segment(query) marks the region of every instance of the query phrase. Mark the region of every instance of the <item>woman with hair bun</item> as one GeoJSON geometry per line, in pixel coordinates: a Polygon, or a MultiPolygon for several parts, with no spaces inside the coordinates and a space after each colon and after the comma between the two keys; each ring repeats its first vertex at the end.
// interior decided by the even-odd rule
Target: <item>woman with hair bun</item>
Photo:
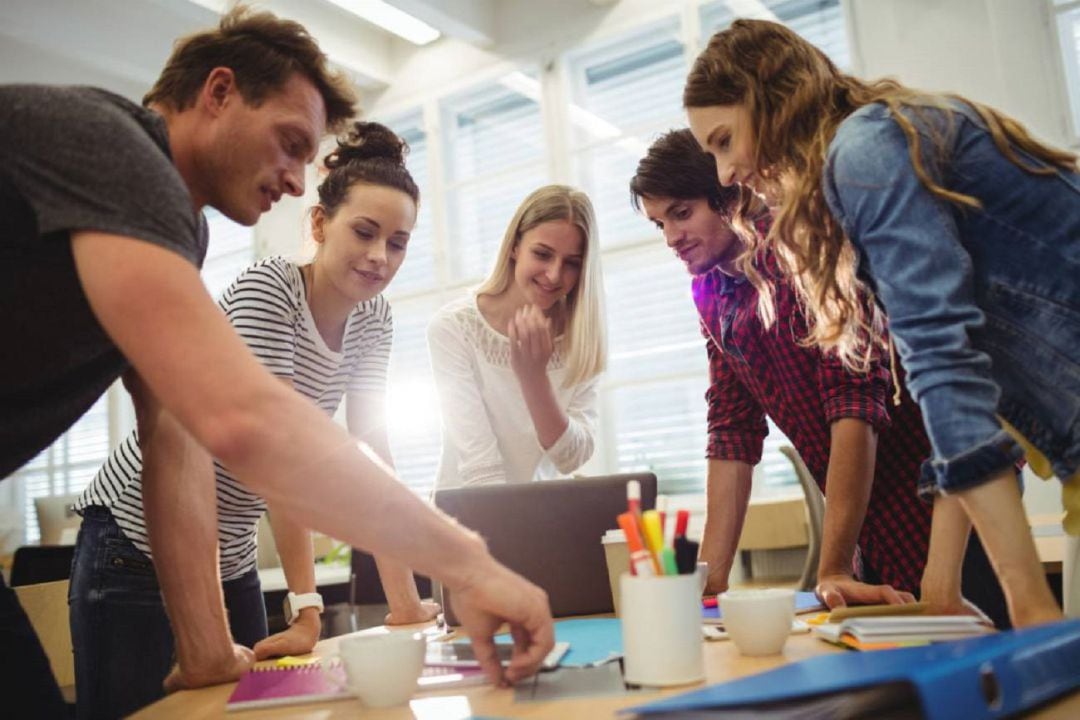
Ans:
{"type": "Polygon", "coordinates": [[[490,276],[476,290],[440,309],[429,325],[428,341],[443,420],[443,450],[435,487],[526,482],[573,473],[591,457],[594,447],[598,377],[606,363],[603,292],[594,210],[586,193],[563,185],[547,185],[536,190],[523,200],[507,228],[490,276]]]}
{"type": "MultiPolygon", "coordinates": [[[[390,307],[382,294],[404,261],[417,214],[419,190],[405,166],[406,144],[382,124],[358,122],[343,136],[325,162],[328,173],[318,188],[319,202],[311,211],[311,232],[318,249],[311,263],[300,265],[281,257],[265,258],[244,271],[225,292],[219,304],[238,333],[268,369],[332,416],[345,396],[349,431],[390,463],[383,405],[393,330],[390,307]]],[[[71,622],[75,661],[79,717],[122,717],[159,698],[173,660],[173,637],[157,583],[142,508],[142,459],[136,432],[115,450],[75,506],[84,518],[77,542],[70,591],[71,622]],[[116,662],[117,658],[138,658],[138,663],[116,662]]],[[[288,629],[268,638],[266,613],[256,567],[256,529],[267,503],[235,480],[227,468],[216,462],[156,470],[162,472],[215,475],[217,486],[220,572],[233,640],[254,649],[255,658],[308,653],[320,638],[322,601],[316,592],[310,532],[270,508],[270,519],[289,589],[286,607],[288,629]]],[[[390,606],[389,625],[431,620],[440,609],[433,603],[420,601],[409,569],[379,560],[379,568],[390,606]]]]}

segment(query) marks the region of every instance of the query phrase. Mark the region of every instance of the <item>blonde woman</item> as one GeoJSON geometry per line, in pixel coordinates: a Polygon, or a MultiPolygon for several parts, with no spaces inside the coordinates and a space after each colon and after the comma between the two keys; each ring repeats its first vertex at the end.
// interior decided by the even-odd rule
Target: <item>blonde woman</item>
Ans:
{"type": "Polygon", "coordinates": [[[593,454],[596,419],[596,382],[607,361],[602,302],[603,292],[593,207],[585,193],[562,185],[549,185],[532,192],[521,204],[509,224],[491,274],[476,290],[440,309],[427,329],[431,360],[442,409],[443,451],[435,487],[526,482],[568,474],[582,466],[593,454]]]}

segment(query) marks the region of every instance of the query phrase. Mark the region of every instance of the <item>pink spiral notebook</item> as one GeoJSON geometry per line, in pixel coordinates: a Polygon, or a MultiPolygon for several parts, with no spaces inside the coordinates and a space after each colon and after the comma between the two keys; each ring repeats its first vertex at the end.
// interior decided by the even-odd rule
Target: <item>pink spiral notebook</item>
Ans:
{"type": "Polygon", "coordinates": [[[299,666],[285,667],[272,666],[252,669],[242,676],[228,701],[226,709],[230,711],[331,700],[353,698],[345,686],[345,671],[340,662],[331,662],[328,672],[329,678],[323,671],[319,663],[299,666]]]}
{"type": "MultiPolygon", "coordinates": [[[[333,700],[348,699],[353,697],[345,686],[346,677],[344,668],[338,660],[332,660],[329,669],[330,678],[326,677],[318,662],[306,665],[287,667],[270,666],[252,669],[242,676],[228,701],[226,709],[232,711],[333,700]]],[[[430,691],[484,684],[488,682],[485,672],[479,668],[453,668],[426,666],[418,681],[418,691],[430,691]]]]}

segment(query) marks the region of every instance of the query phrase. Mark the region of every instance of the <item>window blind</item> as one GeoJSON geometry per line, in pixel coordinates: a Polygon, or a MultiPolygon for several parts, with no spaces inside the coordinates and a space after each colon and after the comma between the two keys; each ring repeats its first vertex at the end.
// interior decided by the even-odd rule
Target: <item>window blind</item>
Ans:
{"type": "Polygon", "coordinates": [[[446,185],[448,189],[448,269],[451,280],[474,280],[482,278],[489,270],[502,237],[515,210],[528,193],[547,182],[546,161],[547,147],[540,108],[539,85],[535,71],[516,71],[496,80],[443,99],[440,106],[444,136],[446,185]]]}
{"type": "Polygon", "coordinates": [[[389,288],[388,297],[427,291],[438,287],[438,278],[435,255],[433,215],[432,208],[434,200],[429,175],[427,134],[424,128],[422,115],[418,110],[399,117],[387,120],[385,124],[397,133],[409,146],[409,152],[406,158],[406,165],[420,191],[420,204],[416,225],[410,237],[406,259],[389,288]]]}

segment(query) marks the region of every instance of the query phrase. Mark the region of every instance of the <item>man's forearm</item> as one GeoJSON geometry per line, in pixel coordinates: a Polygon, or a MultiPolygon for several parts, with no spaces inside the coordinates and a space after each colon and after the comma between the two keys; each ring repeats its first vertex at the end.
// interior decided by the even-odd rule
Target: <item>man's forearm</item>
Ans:
{"type": "Polygon", "coordinates": [[[170,414],[151,401],[137,401],[140,435],[140,443],[143,460],[142,481],[144,513],[156,571],[177,644],[177,653],[183,665],[212,674],[218,664],[231,662],[233,658],[232,643],[225,612],[218,566],[218,539],[215,476],[211,459],[170,414]]]}
{"type": "Polygon", "coordinates": [[[707,491],[707,511],[704,531],[700,551],[700,559],[709,563],[709,590],[718,590],[727,587],[728,579],[745,518],[752,484],[752,466],[743,462],[709,459],[708,464],[707,491]]]}
{"type": "Polygon", "coordinates": [[[831,425],[831,449],[826,481],[826,501],[818,575],[822,577],[839,574],[851,576],[853,557],[870,498],[875,469],[876,447],[876,434],[871,426],[864,421],[852,418],[842,418],[831,425]]]}
{"type": "Polygon", "coordinates": [[[423,503],[317,407],[280,383],[260,364],[207,295],[194,267],[176,254],[145,242],[93,232],[75,233],[71,243],[79,277],[96,317],[158,398],[211,455],[222,461],[242,483],[301,525],[402,562],[452,587],[468,585],[480,573],[491,571],[492,562],[481,539],[423,503]],[[148,297],[153,301],[131,303],[131,296],[148,297]]]}

